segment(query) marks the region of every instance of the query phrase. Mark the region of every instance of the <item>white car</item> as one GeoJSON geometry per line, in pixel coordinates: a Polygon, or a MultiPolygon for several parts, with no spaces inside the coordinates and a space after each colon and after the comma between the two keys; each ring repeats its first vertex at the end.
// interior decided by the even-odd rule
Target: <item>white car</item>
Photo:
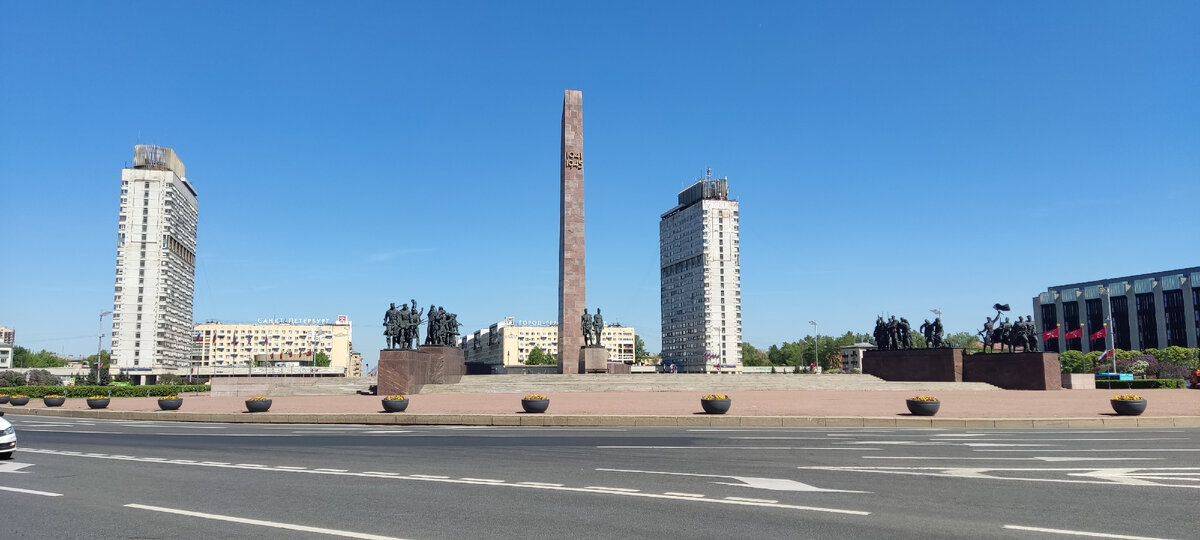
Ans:
{"type": "Polygon", "coordinates": [[[15,451],[17,438],[13,426],[6,420],[2,417],[4,412],[0,412],[0,459],[10,459],[15,451]]]}

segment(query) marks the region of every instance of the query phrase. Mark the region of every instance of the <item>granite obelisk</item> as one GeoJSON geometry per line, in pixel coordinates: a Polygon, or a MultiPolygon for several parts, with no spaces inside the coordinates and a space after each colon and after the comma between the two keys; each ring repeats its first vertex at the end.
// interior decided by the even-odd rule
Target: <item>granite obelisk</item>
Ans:
{"type": "Polygon", "coordinates": [[[584,217],[582,92],[578,90],[565,90],[561,124],[561,166],[559,292],[558,335],[558,364],[560,374],[579,373],[578,358],[579,352],[584,343],[580,322],[586,303],[584,217]]]}

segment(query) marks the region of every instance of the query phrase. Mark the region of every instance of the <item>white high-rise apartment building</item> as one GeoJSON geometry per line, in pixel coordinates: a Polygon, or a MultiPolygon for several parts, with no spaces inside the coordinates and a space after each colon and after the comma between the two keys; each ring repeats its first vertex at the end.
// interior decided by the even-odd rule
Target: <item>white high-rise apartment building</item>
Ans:
{"type": "Polygon", "coordinates": [[[188,366],[191,360],[193,297],[198,208],[197,193],[186,177],[184,165],[171,148],[152,145],[135,145],[133,167],[122,169],[112,333],[113,366],[118,368],[151,367],[158,365],[188,366]]]}
{"type": "Polygon", "coordinates": [[[678,194],[678,204],[660,217],[660,235],[662,364],[667,369],[672,363],[682,372],[740,371],[742,367],[738,203],[728,198],[728,182],[726,178],[712,179],[710,170],[706,176],[678,194]]]}

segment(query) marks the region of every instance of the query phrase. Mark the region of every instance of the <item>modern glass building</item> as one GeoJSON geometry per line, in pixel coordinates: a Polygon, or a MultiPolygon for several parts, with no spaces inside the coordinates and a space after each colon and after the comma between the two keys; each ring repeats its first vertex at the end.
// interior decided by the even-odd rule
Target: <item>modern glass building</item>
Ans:
{"type": "Polygon", "coordinates": [[[674,365],[679,372],[739,371],[742,367],[741,348],[740,269],[738,201],[728,199],[728,179],[712,179],[710,173],[678,194],[678,204],[660,217],[660,260],[662,351],[662,366],[674,365]]]}
{"type": "Polygon", "coordinates": [[[1200,266],[1174,270],[1051,287],[1033,298],[1033,311],[1039,333],[1059,329],[1059,337],[1043,341],[1042,349],[1050,352],[1103,350],[1109,346],[1126,350],[1140,350],[1173,346],[1197,347],[1200,335],[1200,266]]]}

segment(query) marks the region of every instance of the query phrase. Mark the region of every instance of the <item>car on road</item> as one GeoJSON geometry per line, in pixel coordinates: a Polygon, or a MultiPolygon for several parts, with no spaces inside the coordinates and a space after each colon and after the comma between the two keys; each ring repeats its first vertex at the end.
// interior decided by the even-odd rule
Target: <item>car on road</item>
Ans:
{"type": "Polygon", "coordinates": [[[0,459],[10,459],[15,451],[17,438],[13,427],[10,422],[3,418],[3,412],[0,412],[0,459]]]}

